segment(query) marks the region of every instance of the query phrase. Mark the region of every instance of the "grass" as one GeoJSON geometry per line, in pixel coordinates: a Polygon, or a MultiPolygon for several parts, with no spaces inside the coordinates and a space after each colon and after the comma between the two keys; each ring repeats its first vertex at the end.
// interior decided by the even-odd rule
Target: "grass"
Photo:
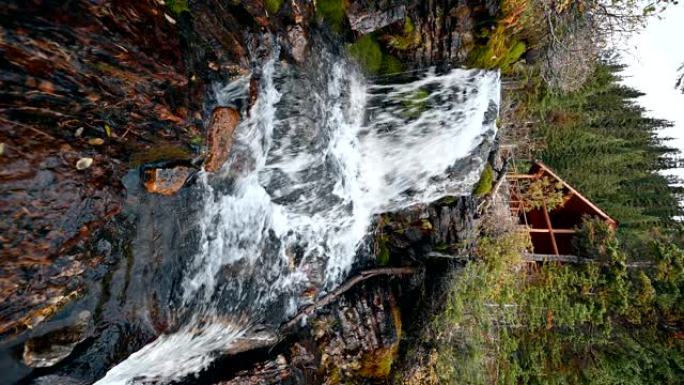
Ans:
{"type": "Polygon", "coordinates": [[[545,20],[541,4],[538,0],[502,0],[500,11],[495,22],[481,31],[478,37],[481,43],[476,45],[469,55],[468,60],[469,65],[480,68],[491,69],[499,69],[505,74],[518,73],[518,67],[514,65],[518,63],[527,50],[538,46],[543,37],[547,35],[545,20]]]}
{"type": "Polygon", "coordinates": [[[505,74],[512,72],[513,66],[522,56],[526,52],[527,48],[526,43],[511,38],[504,26],[498,25],[495,30],[486,34],[488,42],[484,45],[475,47],[471,52],[468,60],[470,65],[474,67],[489,69],[499,68],[505,74]]]}

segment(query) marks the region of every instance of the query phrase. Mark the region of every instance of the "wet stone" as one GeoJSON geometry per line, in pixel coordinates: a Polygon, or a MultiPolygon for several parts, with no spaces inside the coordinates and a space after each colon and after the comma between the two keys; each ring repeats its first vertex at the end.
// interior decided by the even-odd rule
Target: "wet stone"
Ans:
{"type": "Polygon", "coordinates": [[[304,28],[298,25],[288,27],[287,34],[287,38],[289,45],[290,52],[293,58],[299,63],[304,63],[308,53],[308,41],[306,32],[304,28]]]}
{"type": "Polygon", "coordinates": [[[233,142],[233,133],[240,120],[240,116],[238,111],[232,108],[226,107],[216,107],[212,113],[211,121],[209,125],[207,139],[208,155],[205,161],[205,169],[209,172],[215,172],[219,170],[228,158],[233,142]]]}
{"type": "Polygon", "coordinates": [[[145,187],[148,192],[169,196],[174,194],[183,187],[188,178],[191,174],[193,170],[187,167],[179,166],[172,168],[165,168],[149,169],[145,171],[145,187]]]}
{"type": "Polygon", "coordinates": [[[53,366],[71,354],[77,344],[81,342],[87,338],[88,329],[91,319],[91,313],[88,311],[82,311],[77,317],[75,324],[59,329],[52,331],[40,336],[31,338],[24,344],[23,361],[27,366],[37,368],[53,366]]]}
{"type": "Polygon", "coordinates": [[[351,6],[347,15],[352,29],[358,32],[365,34],[370,33],[396,22],[404,20],[406,13],[406,7],[401,5],[384,10],[378,11],[373,11],[358,9],[354,9],[359,7],[351,6]]]}

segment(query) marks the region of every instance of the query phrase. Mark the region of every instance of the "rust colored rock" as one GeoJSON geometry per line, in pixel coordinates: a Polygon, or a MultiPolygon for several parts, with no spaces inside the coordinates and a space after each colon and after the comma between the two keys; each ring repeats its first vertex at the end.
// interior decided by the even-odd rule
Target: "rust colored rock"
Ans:
{"type": "Polygon", "coordinates": [[[169,196],[175,194],[183,186],[193,170],[187,167],[177,166],[179,167],[164,169],[166,168],[150,169],[145,171],[145,187],[148,192],[169,196]]]}
{"type": "Polygon", "coordinates": [[[205,161],[205,169],[209,172],[214,172],[218,171],[228,158],[231,148],[233,140],[232,135],[239,122],[240,118],[239,112],[233,108],[225,107],[216,107],[212,113],[211,121],[208,130],[207,145],[209,153],[205,161]]]}

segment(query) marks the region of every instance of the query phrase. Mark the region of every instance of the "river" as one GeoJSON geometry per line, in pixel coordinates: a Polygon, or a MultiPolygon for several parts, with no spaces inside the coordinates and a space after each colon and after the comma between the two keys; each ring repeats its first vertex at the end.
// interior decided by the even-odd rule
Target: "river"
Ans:
{"type": "MultiPolygon", "coordinates": [[[[278,325],[296,315],[297,310],[339,285],[347,276],[356,260],[369,257],[366,243],[374,215],[441,198],[469,194],[482,169],[487,151],[495,135],[499,100],[499,75],[495,72],[455,69],[440,71],[433,69],[380,79],[368,79],[347,59],[319,48],[310,68],[298,68],[280,61],[276,49],[262,67],[257,101],[237,128],[230,158],[221,171],[213,175],[201,171],[198,180],[202,190],[199,249],[185,260],[180,284],[175,287],[174,310],[175,327],[113,367],[97,384],[169,383],[205,369],[213,360],[239,343],[276,338],[278,325]]],[[[239,79],[214,86],[216,106],[231,105],[247,96],[249,82],[239,79]]]]}

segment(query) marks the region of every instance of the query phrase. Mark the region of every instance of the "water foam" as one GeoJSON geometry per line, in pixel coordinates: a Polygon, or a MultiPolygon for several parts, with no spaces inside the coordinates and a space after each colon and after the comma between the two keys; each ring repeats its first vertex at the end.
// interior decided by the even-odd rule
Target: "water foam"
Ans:
{"type": "MultiPolygon", "coordinates": [[[[247,118],[238,126],[230,159],[217,176],[199,175],[205,190],[201,248],[188,267],[183,284],[184,323],[175,334],[163,335],[109,371],[97,384],[125,384],[143,382],[170,382],[206,368],[218,354],[230,348],[233,341],[249,335],[249,329],[277,313],[274,325],[284,321],[309,300],[303,293],[308,289],[330,290],[346,276],[375,214],[451,195],[468,194],[484,163],[481,149],[493,138],[499,98],[499,78],[496,72],[455,70],[442,74],[430,71],[407,83],[369,86],[353,66],[340,59],[325,59],[311,75],[291,74],[292,69],[271,60],[264,66],[258,99],[247,118]]],[[[248,83],[244,80],[216,90],[219,104],[228,103],[248,83]]]]}

